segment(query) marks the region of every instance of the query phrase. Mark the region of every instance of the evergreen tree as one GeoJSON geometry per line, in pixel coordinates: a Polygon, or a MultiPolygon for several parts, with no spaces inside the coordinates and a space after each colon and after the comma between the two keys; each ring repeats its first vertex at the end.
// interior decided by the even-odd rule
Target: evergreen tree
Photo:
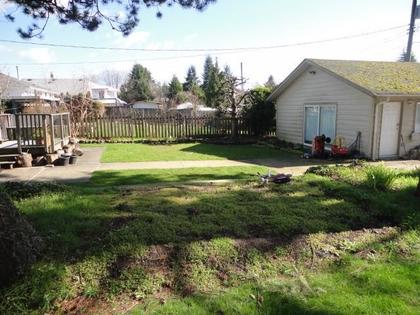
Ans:
{"type": "Polygon", "coordinates": [[[133,67],[128,79],[121,87],[119,97],[129,103],[136,101],[140,101],[153,99],[152,87],[153,81],[150,71],[146,68],[139,64],[135,64],[133,67]]]}
{"type": "Polygon", "coordinates": [[[229,77],[232,77],[233,75],[231,70],[229,66],[230,65],[225,65],[222,75],[229,77]]]}
{"type": "Polygon", "coordinates": [[[223,76],[224,76],[222,72],[220,70],[217,61],[216,62],[210,71],[207,86],[203,88],[205,96],[205,101],[207,106],[212,107],[217,107],[219,102],[222,84],[223,76]]]}
{"type": "Polygon", "coordinates": [[[182,85],[178,78],[174,75],[169,85],[168,98],[172,100],[176,99],[179,93],[180,93],[184,90],[183,89],[182,85]]]}
{"type": "Polygon", "coordinates": [[[271,75],[270,75],[267,81],[267,82],[263,85],[267,88],[271,90],[274,90],[275,86],[276,88],[276,83],[273,76],[271,75]]]}
{"type": "MultiPolygon", "coordinates": [[[[406,58],[408,54],[406,50],[404,48],[398,60],[400,62],[405,62],[406,60],[406,58]]],[[[413,52],[411,54],[410,62],[417,62],[417,60],[413,52]]]]}
{"type": "Polygon", "coordinates": [[[207,56],[205,60],[203,74],[202,79],[203,77],[203,80],[202,87],[204,91],[206,91],[208,87],[210,79],[211,72],[212,72],[214,67],[212,58],[209,56],[207,56]]]}
{"type": "Polygon", "coordinates": [[[190,66],[187,72],[187,74],[184,85],[183,84],[184,91],[192,92],[198,85],[199,87],[199,80],[197,76],[196,70],[194,66],[190,66]]]}

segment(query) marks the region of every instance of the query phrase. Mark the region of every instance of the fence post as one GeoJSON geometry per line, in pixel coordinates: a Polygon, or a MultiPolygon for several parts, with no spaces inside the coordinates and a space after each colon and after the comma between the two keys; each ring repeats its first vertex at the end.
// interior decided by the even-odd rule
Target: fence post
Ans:
{"type": "Polygon", "coordinates": [[[50,123],[51,139],[51,148],[50,152],[47,153],[53,153],[55,150],[55,141],[54,126],[54,122],[53,117],[50,113],[49,117],[50,119],[50,123]]]}
{"type": "Polygon", "coordinates": [[[61,133],[61,145],[64,146],[64,129],[63,118],[62,114],[59,114],[60,120],[60,125],[61,129],[60,127],[61,133]]]}
{"type": "Polygon", "coordinates": [[[68,131],[68,135],[70,138],[72,134],[71,131],[71,124],[70,117],[70,113],[65,114],[67,115],[67,125],[68,131]]]}
{"type": "Polygon", "coordinates": [[[44,146],[45,152],[48,153],[48,137],[47,124],[46,115],[42,115],[43,128],[44,146]]]}
{"type": "Polygon", "coordinates": [[[21,114],[15,114],[16,134],[17,141],[18,153],[21,154],[22,154],[21,140],[20,115],[21,114]]]}

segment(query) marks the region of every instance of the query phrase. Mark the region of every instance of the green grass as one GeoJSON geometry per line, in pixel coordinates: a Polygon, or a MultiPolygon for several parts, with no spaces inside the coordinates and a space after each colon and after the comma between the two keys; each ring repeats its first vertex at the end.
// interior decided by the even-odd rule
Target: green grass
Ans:
{"type": "MultiPolygon", "coordinates": [[[[146,144],[106,144],[100,145],[105,147],[105,150],[100,161],[105,163],[118,162],[134,162],[157,161],[174,161],[197,160],[240,160],[263,159],[293,160],[299,158],[299,154],[295,152],[284,150],[278,150],[270,148],[266,146],[252,145],[225,145],[194,143],[189,143],[185,144],[152,145],[146,144]]],[[[83,147],[95,146],[99,145],[89,145],[87,144],[83,147]]]]}
{"type": "Polygon", "coordinates": [[[131,315],[148,314],[227,314],[291,314],[367,314],[371,315],[394,314],[418,314],[419,300],[415,299],[420,279],[420,265],[413,260],[403,261],[393,257],[388,261],[382,261],[373,263],[365,260],[354,258],[344,268],[332,268],[322,271],[301,273],[304,283],[297,281],[294,277],[279,279],[274,279],[263,284],[244,284],[217,295],[202,295],[181,299],[171,299],[165,305],[161,305],[156,301],[150,301],[144,305],[130,312],[131,315]],[[258,303],[258,297],[262,297],[262,302],[258,303]]]}
{"type": "Polygon", "coordinates": [[[154,184],[159,183],[167,183],[186,182],[201,181],[224,180],[246,180],[257,179],[257,173],[265,174],[268,172],[268,168],[260,166],[240,166],[236,167],[225,167],[203,168],[160,169],[129,170],[113,171],[98,171],[94,172],[90,182],[97,186],[128,185],[154,184]]]}
{"type": "MultiPolygon", "coordinates": [[[[262,186],[255,181],[213,185],[187,185],[122,187],[117,184],[144,182],[144,172],[118,173],[105,183],[107,173],[98,173],[90,185],[71,186],[62,191],[48,192],[31,188],[32,196],[15,202],[44,239],[47,246],[44,256],[25,276],[9,287],[0,290],[0,314],[38,314],[67,312],[74,304],[79,313],[104,313],[113,305],[123,313],[119,306],[139,301],[140,305],[131,311],[135,314],[394,314],[415,314],[420,304],[417,291],[419,285],[420,247],[419,218],[420,204],[413,194],[417,180],[409,174],[401,175],[387,191],[375,191],[366,184],[365,168],[338,168],[324,176],[310,174],[297,178],[291,184],[262,186]],[[368,229],[399,225],[409,230],[388,229],[375,232],[368,229]]],[[[181,174],[157,170],[148,180],[166,178],[177,180],[195,175],[181,174]]],[[[235,178],[247,178],[255,170],[240,169],[219,171],[235,178]]]]}

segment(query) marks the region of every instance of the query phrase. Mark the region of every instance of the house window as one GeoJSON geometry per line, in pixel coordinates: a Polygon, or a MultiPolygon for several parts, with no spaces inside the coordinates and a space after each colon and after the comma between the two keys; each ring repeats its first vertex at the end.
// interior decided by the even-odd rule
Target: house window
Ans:
{"type": "Polygon", "coordinates": [[[416,112],[415,127],[415,131],[416,133],[420,133],[420,103],[417,103],[416,108],[416,112]]]}
{"type": "Polygon", "coordinates": [[[314,138],[319,135],[324,135],[331,138],[333,140],[336,135],[336,105],[305,105],[305,113],[304,136],[304,143],[311,144],[314,138]]]}

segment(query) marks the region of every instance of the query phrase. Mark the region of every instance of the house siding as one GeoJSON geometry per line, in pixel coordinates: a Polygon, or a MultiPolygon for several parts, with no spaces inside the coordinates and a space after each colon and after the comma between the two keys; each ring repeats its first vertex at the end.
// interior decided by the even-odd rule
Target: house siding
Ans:
{"type": "Polygon", "coordinates": [[[277,133],[278,138],[288,142],[302,144],[303,140],[304,118],[304,104],[320,104],[325,103],[337,105],[336,135],[343,136],[346,140],[346,145],[350,145],[355,139],[359,130],[362,134],[361,143],[361,151],[367,156],[371,157],[371,150],[373,123],[374,98],[326,72],[314,67],[310,67],[293,82],[289,86],[278,98],[276,102],[276,111],[277,133]],[[317,73],[311,74],[312,70],[317,73]]]}

